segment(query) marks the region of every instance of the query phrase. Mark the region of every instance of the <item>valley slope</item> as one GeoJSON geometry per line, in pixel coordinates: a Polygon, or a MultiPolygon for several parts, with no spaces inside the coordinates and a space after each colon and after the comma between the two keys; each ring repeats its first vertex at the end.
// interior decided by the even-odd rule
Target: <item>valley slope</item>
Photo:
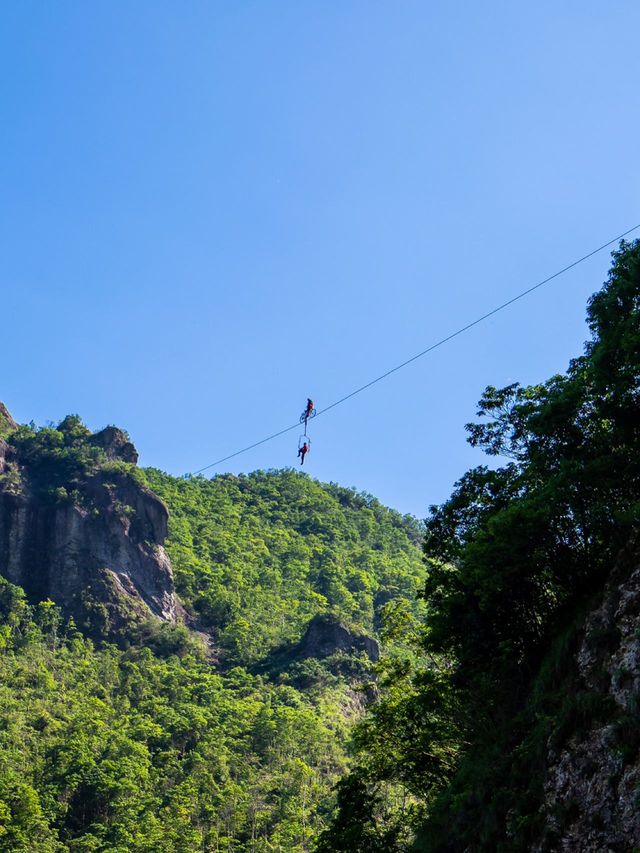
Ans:
{"type": "Polygon", "coordinates": [[[384,617],[401,600],[413,602],[424,579],[419,524],[383,507],[375,499],[289,471],[258,472],[250,476],[182,479],[135,467],[137,456],[125,433],[112,427],[92,435],[75,415],[54,427],[18,426],[4,408],[0,414],[2,468],[0,475],[0,699],[0,851],[52,851],[308,851],[333,810],[333,784],[347,768],[346,744],[352,724],[375,693],[373,667],[384,617]]]}

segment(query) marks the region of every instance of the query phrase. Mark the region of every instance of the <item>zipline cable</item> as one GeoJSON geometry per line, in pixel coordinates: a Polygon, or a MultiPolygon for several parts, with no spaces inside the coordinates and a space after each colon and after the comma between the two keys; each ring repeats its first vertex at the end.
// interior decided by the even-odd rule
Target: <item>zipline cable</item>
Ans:
{"type": "MultiPolygon", "coordinates": [[[[317,412],[317,417],[329,411],[398,371],[457,337],[572,269],[640,228],[640,222],[623,233],[615,237],[556,272],[501,304],[418,353],[344,396],[317,412]]],[[[298,422],[218,460],[207,465],[192,473],[196,475],[257,447],[301,426],[298,422]]]]}

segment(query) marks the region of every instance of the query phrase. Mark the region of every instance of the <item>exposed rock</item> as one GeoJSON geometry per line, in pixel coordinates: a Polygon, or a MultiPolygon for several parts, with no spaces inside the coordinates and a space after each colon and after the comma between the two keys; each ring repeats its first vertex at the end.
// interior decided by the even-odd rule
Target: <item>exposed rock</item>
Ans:
{"type": "Polygon", "coordinates": [[[128,463],[137,464],[138,458],[138,452],[133,444],[122,430],[114,426],[109,426],[92,435],[89,440],[90,443],[103,449],[110,460],[120,460],[128,463]]]}
{"type": "Polygon", "coordinates": [[[0,433],[16,429],[18,425],[11,415],[4,403],[0,400],[0,433]]]}
{"type": "Polygon", "coordinates": [[[335,616],[319,614],[310,620],[303,636],[297,643],[284,645],[270,652],[264,660],[252,667],[253,672],[278,680],[286,674],[286,682],[303,691],[310,689],[324,679],[328,673],[339,678],[349,686],[346,694],[347,704],[343,710],[346,717],[353,718],[361,716],[366,706],[377,699],[379,694],[375,682],[375,677],[370,663],[378,660],[380,656],[379,644],[374,638],[352,631],[335,616]],[[362,660],[362,651],[370,660],[362,660]]]}
{"type": "Polygon", "coordinates": [[[640,618],[640,569],[622,565],[612,576],[607,584],[601,605],[589,615],[577,660],[580,687],[611,701],[613,711],[607,724],[595,724],[586,731],[575,733],[557,754],[550,750],[543,813],[545,821],[544,838],[531,849],[537,851],[571,851],[575,853],[599,853],[640,849],[640,810],[638,801],[640,790],[640,618]]]}
{"type": "MultiPolygon", "coordinates": [[[[109,634],[132,618],[147,618],[152,615],[169,622],[176,622],[178,604],[175,596],[171,563],[163,547],[167,532],[168,511],[161,499],[127,473],[102,469],[88,473],[77,485],[76,494],[68,494],[64,488],[57,495],[45,497],[32,488],[29,467],[10,444],[0,439],[0,562],[0,574],[24,588],[30,600],[37,601],[50,598],[92,632],[109,634]]],[[[122,431],[110,427],[88,439],[105,449],[108,457],[134,461],[135,450],[122,431]]]]}
{"type": "Polygon", "coordinates": [[[373,662],[378,661],[380,654],[379,644],[375,639],[363,634],[357,634],[351,631],[335,617],[326,615],[317,615],[310,622],[304,635],[294,651],[294,657],[304,658],[311,657],[320,659],[328,657],[340,651],[347,653],[364,651],[373,662]]]}

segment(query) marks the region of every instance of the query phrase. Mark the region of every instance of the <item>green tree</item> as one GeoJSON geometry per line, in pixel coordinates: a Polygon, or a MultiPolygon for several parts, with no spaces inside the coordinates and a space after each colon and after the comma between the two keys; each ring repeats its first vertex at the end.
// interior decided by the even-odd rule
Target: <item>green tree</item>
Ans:
{"type": "MultiPolygon", "coordinates": [[[[353,832],[357,850],[358,832],[375,833],[397,825],[397,817],[386,818],[371,794],[384,780],[402,779],[429,817],[414,850],[528,850],[525,834],[516,841],[514,825],[525,833],[538,811],[543,787],[533,769],[553,729],[550,707],[561,717],[556,676],[568,654],[566,640],[552,647],[552,640],[579,605],[600,588],[621,550],[629,543],[640,519],[640,242],[623,243],[614,254],[608,282],[589,302],[587,316],[591,337],[582,356],[572,361],[566,373],[532,387],[486,388],[478,408],[479,422],[467,426],[470,443],[505,463],[500,468],[479,467],[465,473],[444,505],[431,507],[426,524],[425,551],[428,568],[423,594],[427,609],[420,643],[427,666],[410,667],[402,658],[385,663],[391,672],[380,701],[356,730],[357,767],[349,780],[342,782],[338,814],[320,849],[347,850],[353,832]],[[506,840],[507,813],[513,830],[506,840]]],[[[406,849],[400,840],[389,843],[388,850],[406,849]]]]}

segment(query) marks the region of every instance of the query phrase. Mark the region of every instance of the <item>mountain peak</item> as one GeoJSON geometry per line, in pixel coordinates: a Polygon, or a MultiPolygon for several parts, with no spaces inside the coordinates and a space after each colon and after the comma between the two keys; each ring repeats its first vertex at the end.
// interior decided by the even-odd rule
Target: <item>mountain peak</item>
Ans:
{"type": "Polygon", "coordinates": [[[19,426],[12,416],[5,404],[0,400],[0,432],[9,431],[16,429],[19,426]]]}
{"type": "Polygon", "coordinates": [[[130,440],[126,432],[115,426],[111,425],[93,434],[89,439],[89,443],[104,450],[109,460],[119,460],[136,465],[139,457],[137,449],[130,440]]]}
{"type": "Polygon", "coordinates": [[[113,463],[136,463],[139,455],[125,432],[111,425],[93,435],[75,414],[67,417],[55,428],[30,428],[14,433],[16,423],[3,405],[0,409],[4,436],[0,443],[0,574],[24,588],[33,603],[50,597],[93,636],[114,636],[127,631],[127,624],[154,616],[165,622],[176,622],[178,610],[171,563],[163,547],[167,534],[168,510],[163,501],[138,479],[134,470],[113,463]]]}

